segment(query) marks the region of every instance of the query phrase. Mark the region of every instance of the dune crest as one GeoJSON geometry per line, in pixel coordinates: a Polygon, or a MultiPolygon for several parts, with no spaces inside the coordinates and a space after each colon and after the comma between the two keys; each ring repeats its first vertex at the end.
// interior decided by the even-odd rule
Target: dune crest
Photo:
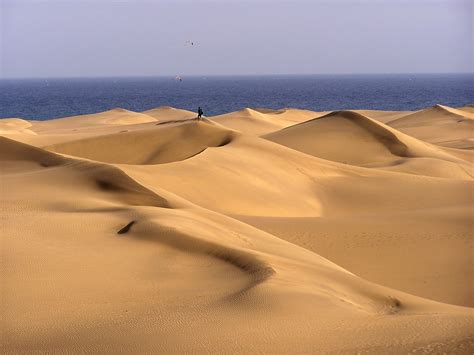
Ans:
{"type": "Polygon", "coordinates": [[[474,120],[474,115],[468,112],[465,112],[459,109],[456,109],[441,105],[435,105],[433,107],[416,112],[397,119],[389,122],[389,125],[393,127],[398,128],[418,126],[422,126],[427,124],[436,125],[450,123],[454,120],[455,122],[464,121],[470,121],[474,120]]]}
{"type": "Polygon", "coordinates": [[[152,117],[144,114],[131,111],[121,108],[117,108],[94,114],[90,114],[75,116],[54,119],[49,121],[38,121],[34,127],[40,131],[43,127],[47,128],[49,126],[53,125],[56,130],[62,129],[81,128],[90,126],[111,125],[125,125],[152,122],[157,121],[152,117]]]}
{"type": "Polygon", "coordinates": [[[386,124],[397,119],[405,116],[412,113],[412,111],[390,111],[370,110],[352,110],[350,111],[356,112],[380,122],[386,124]]]}
{"type": "Polygon", "coordinates": [[[6,135],[13,134],[24,134],[35,135],[36,133],[29,129],[32,125],[31,123],[25,120],[17,118],[5,118],[0,120],[0,134],[6,135]]]}
{"type": "Polygon", "coordinates": [[[194,112],[186,110],[178,109],[168,106],[162,106],[157,108],[141,112],[144,114],[151,117],[155,118],[158,122],[175,121],[179,121],[192,119],[197,117],[197,114],[194,112]]]}

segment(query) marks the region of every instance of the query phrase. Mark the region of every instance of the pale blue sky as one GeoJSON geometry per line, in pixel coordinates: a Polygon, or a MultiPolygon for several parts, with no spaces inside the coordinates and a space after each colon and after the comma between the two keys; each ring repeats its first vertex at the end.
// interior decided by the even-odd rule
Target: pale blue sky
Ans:
{"type": "Polygon", "coordinates": [[[97,0],[93,1],[73,0],[54,1],[36,0],[0,0],[0,77],[46,77],[180,75],[261,74],[405,73],[448,73],[473,71],[473,0],[345,0],[309,1],[231,0],[211,1],[197,0],[189,1],[139,0],[131,1],[97,0]],[[194,46],[185,45],[188,40],[194,41],[194,46]]]}

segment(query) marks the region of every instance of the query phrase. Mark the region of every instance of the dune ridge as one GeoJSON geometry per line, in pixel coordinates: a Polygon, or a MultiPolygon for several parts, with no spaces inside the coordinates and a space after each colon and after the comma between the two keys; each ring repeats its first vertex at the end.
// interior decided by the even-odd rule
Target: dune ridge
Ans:
{"type": "Polygon", "coordinates": [[[388,125],[412,136],[428,142],[447,147],[472,149],[473,146],[472,133],[474,122],[474,114],[467,110],[451,108],[443,105],[435,105],[437,106],[418,111],[389,122],[388,125]],[[443,135],[439,134],[438,129],[443,129],[443,135]]]}
{"type": "Polygon", "coordinates": [[[44,131],[40,128],[51,126],[53,122],[55,130],[81,128],[90,126],[111,125],[124,125],[140,123],[152,122],[156,121],[156,119],[145,114],[131,111],[121,108],[116,108],[104,112],[67,117],[53,119],[47,124],[43,121],[35,121],[37,131],[44,131]]]}
{"type": "Polygon", "coordinates": [[[154,118],[159,122],[162,122],[178,120],[186,120],[196,118],[197,114],[191,111],[179,109],[168,106],[163,106],[145,111],[141,113],[154,118]]]}
{"type": "Polygon", "coordinates": [[[245,108],[239,111],[211,117],[209,119],[220,124],[243,133],[251,135],[261,135],[275,131],[293,124],[299,122],[322,115],[322,113],[318,113],[306,110],[287,109],[275,110],[245,108]]]}

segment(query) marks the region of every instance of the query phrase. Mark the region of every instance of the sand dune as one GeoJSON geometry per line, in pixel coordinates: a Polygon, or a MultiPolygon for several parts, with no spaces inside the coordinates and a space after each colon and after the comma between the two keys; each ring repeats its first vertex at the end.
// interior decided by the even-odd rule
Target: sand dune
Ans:
{"type": "Polygon", "coordinates": [[[472,278],[472,179],[468,164],[472,151],[452,148],[441,148],[405,134],[380,122],[396,122],[397,113],[337,112],[326,115],[306,111],[249,109],[197,122],[188,112],[168,107],[139,113],[121,110],[41,122],[16,119],[0,120],[0,128],[9,126],[0,135],[2,234],[2,353],[34,352],[153,353],[282,353],[407,353],[411,352],[470,353],[474,350],[474,322],[472,278]]]}
{"type": "Polygon", "coordinates": [[[209,118],[213,121],[240,132],[251,135],[260,135],[272,132],[299,122],[302,122],[322,115],[324,113],[318,113],[311,111],[290,109],[276,110],[254,109],[247,108],[240,111],[230,113],[212,117],[209,118]]]}
{"type": "Polygon", "coordinates": [[[454,120],[457,121],[465,121],[474,120],[474,115],[465,111],[441,105],[436,105],[436,106],[413,113],[402,117],[396,120],[391,121],[391,126],[398,127],[404,127],[423,126],[428,124],[433,125],[438,125],[450,123],[454,120]]]}
{"type": "Polygon", "coordinates": [[[472,132],[474,129],[474,113],[461,109],[456,109],[441,105],[437,105],[431,108],[419,111],[414,113],[389,122],[390,126],[417,138],[425,141],[443,146],[457,148],[467,148],[472,149],[474,146],[474,142],[472,138],[472,132]],[[439,134],[439,129],[443,129],[443,135],[439,134]]]}
{"type": "Polygon", "coordinates": [[[388,170],[439,177],[445,177],[472,178],[470,162],[462,159],[439,148],[418,140],[395,130],[362,114],[350,111],[337,111],[316,119],[304,122],[264,136],[264,138],[314,156],[347,164],[369,167],[384,168],[388,170]]]}
{"type": "Polygon", "coordinates": [[[156,125],[145,130],[139,130],[110,134],[67,142],[46,147],[47,150],[109,163],[136,164],[155,164],[183,160],[195,156],[210,147],[218,147],[223,146],[231,142],[234,136],[233,132],[200,122],[192,121],[178,126],[168,126],[156,125]],[[115,153],[120,150],[120,154],[115,153]]]}
{"type": "Polygon", "coordinates": [[[182,196],[186,199],[210,209],[229,214],[289,217],[315,217],[336,214],[342,215],[353,214],[354,202],[360,199],[357,203],[358,213],[377,211],[384,208],[394,211],[427,208],[442,196],[442,200],[448,204],[457,202],[465,204],[469,204],[471,183],[463,174],[462,179],[448,180],[440,182],[429,178],[421,180],[419,175],[396,174],[377,169],[370,170],[319,159],[261,139],[240,136],[223,149],[208,150],[190,159],[173,164],[144,166],[130,166],[124,167],[130,175],[139,176],[142,181],[152,185],[156,184],[182,196]],[[417,190],[422,194],[430,195],[420,199],[411,193],[417,190]],[[367,181],[367,176],[378,182],[375,185],[367,181]],[[435,184],[440,189],[436,192],[430,192],[435,184]],[[159,183],[154,177],[160,176],[159,183]],[[397,185],[396,189],[391,188],[393,184],[397,185]],[[347,196],[351,196],[349,203],[347,196]]]}

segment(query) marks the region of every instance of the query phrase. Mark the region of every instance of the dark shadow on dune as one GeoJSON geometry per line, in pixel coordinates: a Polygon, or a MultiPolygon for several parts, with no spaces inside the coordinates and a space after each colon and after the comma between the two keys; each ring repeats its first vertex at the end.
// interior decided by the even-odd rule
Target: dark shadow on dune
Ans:
{"type": "Polygon", "coordinates": [[[108,191],[121,191],[122,189],[118,186],[109,181],[108,181],[101,179],[97,179],[96,182],[100,189],[108,191]]]}
{"type": "Polygon", "coordinates": [[[161,125],[177,123],[182,123],[191,121],[195,121],[198,119],[196,118],[192,118],[190,119],[178,120],[174,120],[164,121],[156,123],[156,125],[161,125]]]}
{"type": "Polygon", "coordinates": [[[51,166],[48,162],[44,161],[40,161],[39,164],[42,168],[43,167],[47,168],[51,166]]]}
{"type": "Polygon", "coordinates": [[[225,137],[224,137],[221,142],[217,145],[214,147],[222,147],[232,142],[233,137],[230,135],[225,137]]]}
{"type": "Polygon", "coordinates": [[[130,222],[118,231],[117,234],[123,234],[128,233],[131,228],[136,222],[135,220],[134,220],[130,222]]]}
{"type": "Polygon", "coordinates": [[[279,110],[277,109],[271,109],[258,107],[252,108],[253,107],[249,108],[254,111],[256,111],[260,113],[267,114],[275,114],[273,115],[282,114],[286,112],[286,110],[284,109],[279,110]]]}
{"type": "Polygon", "coordinates": [[[189,156],[182,160],[184,160],[189,159],[194,157],[204,152],[207,148],[205,148],[189,156]]]}
{"type": "Polygon", "coordinates": [[[168,201],[153,191],[145,187],[132,178],[123,171],[116,167],[100,163],[92,162],[82,162],[80,169],[85,170],[88,177],[101,191],[113,194],[113,198],[122,203],[134,206],[147,206],[163,208],[173,208],[168,201]]]}

